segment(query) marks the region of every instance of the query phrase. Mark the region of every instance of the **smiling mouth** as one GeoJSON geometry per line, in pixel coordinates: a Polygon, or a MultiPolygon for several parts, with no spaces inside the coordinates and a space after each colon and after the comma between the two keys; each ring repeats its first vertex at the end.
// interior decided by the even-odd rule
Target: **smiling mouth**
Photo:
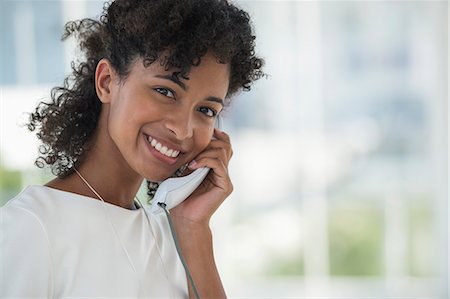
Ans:
{"type": "Polygon", "coordinates": [[[171,149],[167,147],[162,145],[159,141],[154,138],[150,136],[146,136],[149,143],[152,147],[162,154],[168,157],[175,158],[179,156],[180,152],[179,150],[171,149]]]}
{"type": "Polygon", "coordinates": [[[170,149],[166,147],[166,149],[155,139],[150,136],[143,134],[143,138],[145,139],[145,143],[147,144],[147,147],[151,154],[160,161],[165,163],[166,164],[173,165],[177,163],[181,158],[184,154],[185,153],[178,150],[170,149]],[[172,151],[170,154],[170,150],[172,151]]]}

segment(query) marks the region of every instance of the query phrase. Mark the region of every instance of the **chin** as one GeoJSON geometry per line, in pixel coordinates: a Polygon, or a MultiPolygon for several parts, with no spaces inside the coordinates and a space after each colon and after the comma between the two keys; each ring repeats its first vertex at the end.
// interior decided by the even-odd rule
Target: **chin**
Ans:
{"type": "Polygon", "coordinates": [[[145,177],[143,178],[145,179],[152,182],[161,182],[172,176],[172,174],[163,175],[159,175],[154,173],[151,174],[147,173],[141,176],[145,177]]]}

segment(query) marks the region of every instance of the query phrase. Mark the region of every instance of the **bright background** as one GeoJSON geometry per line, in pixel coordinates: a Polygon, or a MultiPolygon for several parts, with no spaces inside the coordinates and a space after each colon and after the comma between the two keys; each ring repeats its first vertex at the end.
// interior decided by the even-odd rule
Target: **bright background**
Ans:
{"type": "MultiPolygon", "coordinates": [[[[257,35],[257,52],[266,59],[266,71],[270,76],[257,83],[252,92],[239,95],[224,118],[224,129],[231,135],[234,151],[230,169],[235,190],[216,215],[213,224],[217,262],[229,297],[247,298],[448,298],[448,240],[448,1],[240,1],[236,2],[251,14],[257,35]]],[[[61,84],[75,53],[72,40],[61,44],[60,39],[65,21],[85,17],[99,17],[103,4],[98,1],[23,1],[1,0],[0,5],[0,158],[0,206],[28,184],[42,184],[51,178],[50,173],[32,166],[38,152],[36,137],[21,126],[27,119],[24,112],[31,112],[39,100],[48,100],[51,87],[61,84]]]]}

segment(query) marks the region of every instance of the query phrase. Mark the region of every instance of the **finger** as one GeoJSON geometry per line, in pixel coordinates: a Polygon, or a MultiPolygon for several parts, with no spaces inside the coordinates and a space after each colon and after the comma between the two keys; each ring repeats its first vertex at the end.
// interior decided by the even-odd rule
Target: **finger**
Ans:
{"type": "Polygon", "coordinates": [[[232,192],[233,188],[227,169],[223,163],[219,159],[209,158],[203,158],[194,164],[195,165],[189,166],[193,169],[204,167],[209,167],[212,171],[209,175],[211,183],[218,188],[223,190],[224,194],[228,196],[232,192]]]}
{"type": "Polygon", "coordinates": [[[196,160],[198,160],[202,158],[217,158],[221,160],[227,168],[229,163],[230,157],[230,153],[224,148],[212,148],[210,149],[205,151],[199,154],[195,159],[196,160]]]}
{"type": "Polygon", "coordinates": [[[227,154],[228,160],[230,159],[233,153],[231,144],[227,142],[219,140],[212,140],[206,149],[224,149],[227,154]]]}
{"type": "Polygon", "coordinates": [[[231,144],[227,142],[219,140],[211,140],[206,149],[211,148],[224,148],[227,152],[231,152],[231,148],[232,148],[231,144]]]}
{"type": "Polygon", "coordinates": [[[221,130],[217,128],[214,128],[214,135],[217,139],[222,140],[228,143],[232,143],[230,141],[230,136],[228,134],[221,130]]]}
{"type": "Polygon", "coordinates": [[[191,164],[189,166],[190,169],[197,169],[203,167],[207,167],[213,170],[215,175],[220,179],[223,180],[227,180],[229,176],[228,175],[228,171],[224,164],[220,159],[207,157],[203,157],[198,160],[193,160],[191,164]]]}

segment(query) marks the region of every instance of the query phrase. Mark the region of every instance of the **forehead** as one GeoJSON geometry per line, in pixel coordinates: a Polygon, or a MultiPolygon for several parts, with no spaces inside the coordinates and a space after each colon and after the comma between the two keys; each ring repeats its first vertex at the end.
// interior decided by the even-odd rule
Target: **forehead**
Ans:
{"type": "MultiPolygon", "coordinates": [[[[180,76],[177,77],[185,87],[186,91],[202,89],[205,90],[217,90],[222,93],[224,93],[223,98],[228,90],[230,73],[229,64],[223,64],[218,62],[214,56],[210,54],[207,54],[201,58],[201,63],[197,66],[192,66],[188,74],[187,75],[188,79],[185,79],[180,76]]],[[[181,69],[175,68],[166,69],[162,58],[160,58],[148,66],[144,66],[143,58],[139,58],[135,60],[130,69],[130,76],[133,72],[136,78],[140,78],[143,80],[151,80],[156,78],[169,77],[178,73],[181,69]]]]}

